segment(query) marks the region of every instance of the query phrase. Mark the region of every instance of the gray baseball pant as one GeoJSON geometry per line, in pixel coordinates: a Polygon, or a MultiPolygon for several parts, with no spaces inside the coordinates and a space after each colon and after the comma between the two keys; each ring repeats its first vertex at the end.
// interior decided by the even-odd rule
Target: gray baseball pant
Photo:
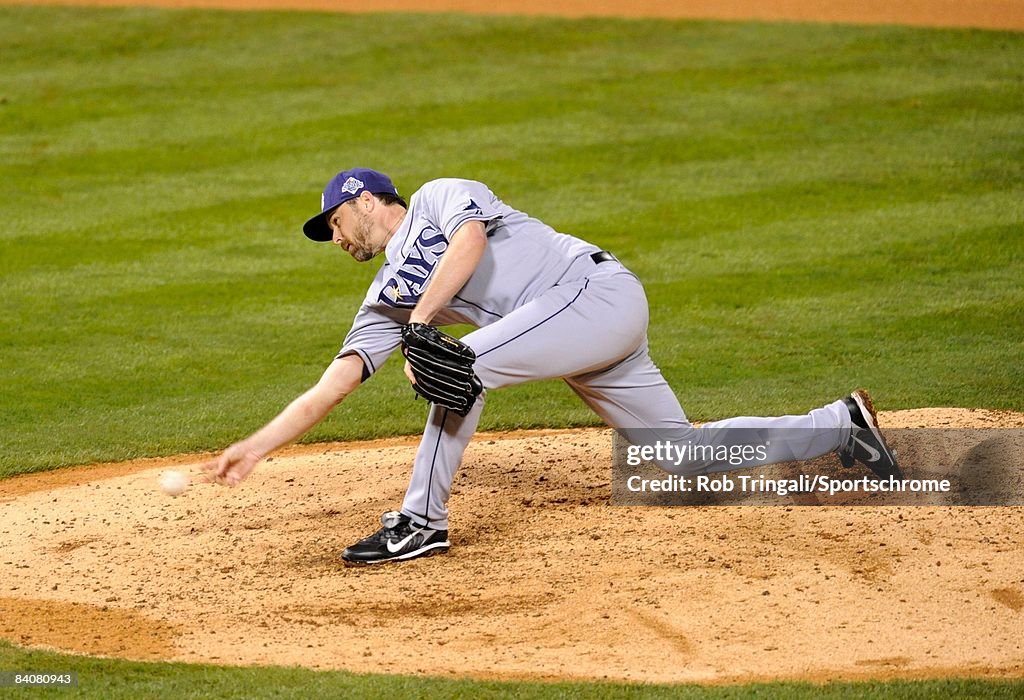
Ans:
{"type": "MultiPolygon", "coordinates": [[[[487,390],[534,380],[562,378],[608,425],[619,430],[629,442],[650,442],[652,438],[682,445],[749,443],[753,434],[769,446],[762,459],[749,459],[740,464],[701,459],[660,465],[669,472],[689,475],[718,472],[795,460],[811,459],[835,450],[849,438],[851,419],[842,399],[803,415],[732,418],[695,427],[688,421],[679,401],[648,354],[647,333],[649,310],[643,287],[636,277],[616,261],[597,263],[586,278],[557,286],[498,321],[473,332],[462,338],[477,354],[475,369],[487,390]]],[[[486,391],[464,418],[436,404],[431,407],[401,511],[418,523],[436,529],[448,529],[448,501],[453,480],[467,446],[477,429],[486,398],[486,391]]]]}

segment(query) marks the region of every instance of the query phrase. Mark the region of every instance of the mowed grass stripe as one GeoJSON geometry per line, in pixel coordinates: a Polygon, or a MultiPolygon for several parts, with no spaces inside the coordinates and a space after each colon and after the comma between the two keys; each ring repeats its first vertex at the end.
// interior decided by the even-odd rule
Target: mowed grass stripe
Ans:
{"type": "MultiPolygon", "coordinates": [[[[677,157],[669,164],[645,168],[639,183],[652,185],[649,191],[639,191],[637,206],[651,199],[653,205],[667,206],[677,217],[680,206],[692,204],[691,182],[706,199],[708,182],[733,192],[737,183],[716,173],[741,171],[752,180],[738,189],[772,183],[771,200],[776,208],[768,214],[776,216],[793,196],[774,197],[779,188],[792,181],[795,193],[807,198],[816,188],[823,207],[848,209],[853,201],[869,205],[902,197],[926,197],[967,188],[990,190],[992,185],[957,167],[957,163],[926,158],[951,138],[958,140],[960,157],[971,156],[992,166],[991,159],[1003,160],[1008,168],[1019,167],[1021,151],[1018,121],[998,116],[987,120],[974,119],[944,126],[941,133],[914,132],[913,145],[900,149],[899,140],[908,140],[909,132],[894,140],[866,140],[850,146],[832,146],[825,155],[806,149],[782,152],[776,160],[762,143],[751,159],[706,160],[716,151],[733,151],[728,142],[703,139],[699,146],[705,152],[693,153],[690,144],[657,134],[642,142],[622,144],[617,155],[643,159],[645,146],[677,157]],[[969,131],[986,133],[989,139],[977,142],[963,138],[969,131]],[[665,193],[656,191],[655,185],[680,197],[667,202],[665,193]],[[903,182],[893,187],[887,179],[899,177],[903,182]]],[[[220,199],[215,205],[183,207],[182,197],[159,197],[158,192],[180,194],[191,183],[194,188],[224,197],[221,187],[232,171],[224,167],[181,175],[189,160],[185,156],[168,177],[160,177],[139,164],[139,177],[148,183],[155,202],[146,214],[161,213],[165,203],[178,203],[174,213],[215,213],[233,205],[267,206],[256,198],[273,183],[238,181],[235,200],[220,199]]],[[[142,149],[117,151],[89,161],[90,172],[78,176],[90,196],[108,189],[111,207],[118,206],[118,192],[105,172],[116,170],[119,163],[145,161],[142,149]],[[103,161],[100,172],[96,172],[96,161],[103,161]]],[[[569,166],[583,159],[611,167],[611,139],[585,145],[565,145],[546,153],[553,162],[569,166]]],[[[720,225],[747,211],[730,203],[714,211],[707,224],[720,225]]],[[[125,245],[138,244],[141,239],[154,246],[171,237],[162,229],[138,231],[125,245]]],[[[138,211],[82,231],[89,234],[113,225],[122,227],[139,221],[138,211]]],[[[47,237],[39,239],[39,246],[54,241],[51,220],[37,215],[36,224],[47,237]]],[[[698,229],[689,210],[701,210],[688,205],[685,219],[676,222],[684,235],[698,229]]],[[[541,145],[516,152],[533,163],[544,154],[541,145]]],[[[63,158],[54,174],[73,168],[73,158],[63,158]]],[[[286,207],[305,197],[300,193],[278,203],[286,207]]],[[[140,183],[126,176],[123,188],[140,183]]],[[[479,139],[479,134],[459,132],[459,136],[479,139]]],[[[117,228],[106,236],[125,236],[117,228]]],[[[207,231],[199,230],[194,235],[211,237],[207,231]]],[[[544,126],[554,133],[553,121],[544,126]]],[[[531,120],[524,129],[538,126],[531,120]]]]}
{"type": "MultiPolygon", "coordinates": [[[[800,410],[867,383],[887,408],[942,403],[1020,408],[1021,251],[1024,136],[1020,35],[991,32],[726,23],[501,18],[186,12],[140,9],[0,8],[5,68],[0,81],[0,201],[4,312],[1,472],[220,446],[258,426],[317,377],[340,343],[374,270],[302,239],[297,228],[315,207],[324,179],[344,165],[362,163],[388,170],[407,193],[432,176],[461,175],[483,179],[510,203],[617,252],[647,283],[653,309],[652,349],[693,418],[800,410]]],[[[423,417],[394,362],[307,439],[357,438],[418,431],[423,417]]],[[[594,424],[596,419],[556,382],[494,393],[483,427],[594,424]]]]}
{"type": "MultiPolygon", "coordinates": [[[[511,155],[506,148],[500,156],[533,162],[547,156],[555,165],[569,167],[582,159],[611,168],[622,164],[644,167],[652,149],[672,164],[643,168],[641,179],[685,198],[690,192],[686,171],[700,172],[708,163],[719,164],[718,171],[760,173],[765,183],[806,182],[832,174],[832,178],[821,183],[826,188],[852,177],[860,195],[884,198],[900,195],[912,183],[890,188],[885,178],[927,177],[935,181],[922,190],[927,193],[958,187],[966,180],[978,187],[992,187],[962,169],[960,162],[934,157],[944,144],[956,139],[960,158],[971,157],[983,162],[993,158],[1009,169],[1021,169],[1021,125],[1015,115],[973,116],[924,129],[912,125],[892,135],[872,132],[865,124],[857,141],[826,144],[822,154],[807,148],[793,150],[793,144],[760,136],[747,137],[753,162],[729,158],[745,140],[740,132],[731,132],[718,126],[699,137],[673,133],[669,122],[650,123],[645,138],[615,140],[615,133],[601,134],[597,128],[603,118],[590,113],[541,119],[530,102],[513,111],[521,122],[511,125],[507,109],[497,124],[437,131],[438,147],[468,142],[499,150],[510,137],[518,146],[511,155]],[[558,138],[560,129],[570,127],[568,140],[558,138]]],[[[122,202],[118,195],[147,185],[156,212],[176,199],[159,196],[160,191],[222,197],[226,182],[253,196],[281,185],[232,176],[240,162],[258,155],[276,172],[296,161],[288,151],[287,133],[262,133],[261,137],[281,144],[275,151],[262,148],[255,154],[246,149],[245,137],[239,137],[242,147],[234,147],[230,141],[196,141],[186,151],[179,147],[116,149],[93,154],[82,169],[82,154],[46,158],[47,168],[37,168],[39,177],[69,178],[60,174],[79,169],[71,184],[80,201],[104,192],[112,209],[122,202]],[[220,163],[219,151],[230,155],[230,163],[220,163]]],[[[423,144],[417,136],[391,138],[389,148],[412,153],[423,144]]],[[[34,219],[40,234],[52,228],[45,217],[34,219]]],[[[849,200],[838,193],[828,201],[841,207],[849,200]]],[[[722,186],[734,181],[714,177],[703,180],[722,186]]],[[[942,104],[910,109],[932,111],[942,104]]]]}
{"type": "MultiPolygon", "coordinates": [[[[231,135],[237,128],[276,127],[307,111],[294,107],[323,108],[325,102],[338,102],[331,116],[353,114],[350,100],[340,99],[339,90],[357,91],[372,84],[371,76],[398,60],[403,73],[409,73],[411,60],[422,56],[422,65],[413,64],[413,72],[422,78],[401,87],[403,105],[432,109],[435,105],[470,99],[491,103],[498,97],[505,102],[524,87],[574,88],[571,101],[548,101],[549,106],[563,108],[592,100],[604,108],[667,108],[669,119],[678,120],[677,106],[683,106],[703,91],[719,92],[724,89],[734,93],[734,99],[744,98],[743,88],[769,89],[796,86],[808,80],[827,84],[814,86],[819,100],[845,94],[870,79],[874,99],[885,99],[887,92],[904,97],[917,91],[934,91],[937,85],[960,91],[969,87],[958,72],[923,80],[898,64],[877,61],[876,44],[869,41],[865,51],[851,51],[851,56],[871,56],[839,64],[833,46],[823,46],[819,55],[793,45],[752,71],[748,62],[726,68],[707,67],[705,55],[696,56],[683,37],[659,43],[671,60],[651,61],[651,52],[640,52],[643,67],[631,68],[629,60],[637,51],[613,51],[622,43],[650,38],[627,23],[621,39],[602,45],[603,55],[589,48],[582,57],[572,50],[572,32],[564,31],[565,24],[554,23],[553,29],[559,40],[550,42],[553,47],[569,46],[557,52],[548,49],[547,60],[535,66],[537,52],[518,52],[499,65],[487,64],[488,77],[507,78],[482,81],[472,80],[473,91],[463,94],[452,82],[459,69],[443,59],[450,45],[451,28],[445,25],[444,40],[423,41],[418,35],[386,52],[385,64],[381,67],[379,46],[365,46],[369,39],[338,35],[338,50],[352,74],[336,87],[314,75],[300,74],[304,81],[295,86],[296,74],[288,64],[307,52],[291,50],[287,57],[270,50],[290,40],[286,31],[277,28],[282,37],[268,37],[265,32],[280,25],[261,26],[255,40],[245,40],[244,26],[227,36],[205,36],[203,44],[176,47],[174,56],[165,56],[166,49],[146,46],[156,32],[152,26],[128,34],[118,45],[106,48],[117,57],[105,60],[106,54],[79,56],[80,60],[88,59],[88,69],[32,77],[29,86],[69,78],[73,82],[37,105],[35,133],[46,134],[46,127],[37,120],[46,116],[59,125],[80,125],[84,135],[101,136],[94,131],[106,123],[124,139],[123,126],[145,124],[147,115],[155,121],[141,136],[166,137],[165,121],[169,110],[177,110],[177,118],[193,119],[216,105],[216,120],[204,124],[215,132],[188,132],[213,138],[231,135]],[[636,77],[650,84],[649,96],[660,98],[650,105],[608,102],[607,97],[620,80],[632,94],[644,94],[644,85],[636,85],[636,77]],[[94,76],[119,76],[120,82],[97,94],[94,76]],[[260,69],[260,86],[272,89],[273,99],[266,99],[266,91],[252,89],[252,70],[260,69]],[[93,119],[81,109],[91,105],[116,114],[93,119]],[[661,86],[670,80],[686,90],[667,97],[661,86]],[[213,51],[205,42],[217,40],[217,55],[208,57],[196,50],[213,51]],[[291,98],[296,88],[306,99],[297,103],[291,98]],[[195,74],[178,69],[187,59],[195,74]],[[125,68],[141,63],[138,76],[125,68]],[[57,96],[64,109],[53,109],[57,96]],[[236,67],[239,55],[249,62],[236,67]],[[614,75],[605,63],[613,60],[614,75]],[[291,80],[274,80],[280,73],[291,80]],[[216,70],[211,74],[206,57],[216,70]],[[167,82],[152,80],[154,74],[167,82]]],[[[490,55],[532,37],[538,45],[546,37],[532,25],[520,32],[506,32],[500,40],[489,40],[490,55]]],[[[394,101],[378,96],[368,109],[381,119],[380,109],[394,101]]],[[[883,38],[891,47],[906,30],[889,30],[883,38]]],[[[411,114],[411,122],[433,131],[437,125],[423,122],[422,115],[411,114]]],[[[197,20],[190,14],[180,23],[185,30],[197,20]]],[[[915,65],[930,65],[927,55],[916,57],[915,65]]],[[[67,145],[78,142],[73,131],[62,142],[67,145]]],[[[726,54],[736,60],[749,51],[726,54]]],[[[14,60],[14,75],[25,75],[14,60]]],[[[409,114],[405,108],[391,118],[409,114]]],[[[476,36],[488,32],[486,27],[475,32],[476,36]]],[[[357,105],[373,96],[360,96],[357,105]]],[[[791,102],[793,94],[778,96],[791,102]]],[[[59,50],[53,63],[61,64],[59,50]]],[[[985,62],[976,67],[991,70],[985,62]]]]}

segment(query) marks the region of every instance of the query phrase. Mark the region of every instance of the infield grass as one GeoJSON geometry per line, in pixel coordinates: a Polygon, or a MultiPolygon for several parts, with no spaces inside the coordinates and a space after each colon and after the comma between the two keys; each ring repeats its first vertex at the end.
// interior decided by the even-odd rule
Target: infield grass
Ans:
{"type": "Polygon", "coordinates": [[[0,670],[62,674],[77,673],[77,689],[4,689],[12,695],[94,698],[105,700],[148,698],[202,698],[206,699],[309,698],[463,698],[470,699],[511,698],[649,699],[660,698],[726,700],[769,697],[784,700],[835,700],[880,698],[902,700],[929,698],[1019,698],[1024,691],[1024,681],[950,679],[946,680],[815,684],[807,683],[783,683],[718,686],[599,683],[525,683],[356,674],[281,667],[233,668],[191,664],[132,662],[22,650],[0,640],[0,670]]]}
{"type": "MultiPolygon", "coordinates": [[[[613,251],[646,282],[652,306],[651,348],[692,419],[806,410],[866,385],[886,409],[938,405],[1024,409],[1024,35],[997,32],[782,24],[311,14],[0,7],[0,217],[3,390],[0,394],[0,475],[86,462],[219,448],[257,428],[314,381],[336,352],[377,264],[358,265],[334,247],[307,242],[298,228],[317,208],[322,184],[342,166],[367,165],[389,172],[406,195],[434,176],[462,176],[484,180],[507,202],[613,251]]],[[[353,439],[419,431],[425,413],[393,361],[305,439],[353,439]]],[[[598,420],[559,382],[547,382],[494,393],[482,428],[594,424],[598,420]]]]}

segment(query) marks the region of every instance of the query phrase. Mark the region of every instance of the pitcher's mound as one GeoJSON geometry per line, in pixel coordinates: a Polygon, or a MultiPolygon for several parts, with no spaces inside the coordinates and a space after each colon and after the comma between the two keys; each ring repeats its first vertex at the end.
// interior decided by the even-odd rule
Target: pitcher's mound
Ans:
{"type": "MultiPolygon", "coordinates": [[[[0,482],[0,529],[6,541],[0,563],[0,636],[19,644],[122,657],[238,664],[278,664],[388,673],[560,679],[727,682],[736,680],[919,677],[952,675],[1021,676],[1024,665],[1020,631],[1024,616],[1024,507],[742,507],[626,508],[609,505],[610,436],[604,429],[478,436],[468,451],[451,500],[452,553],[399,564],[347,569],[336,558],[341,549],[374,530],[381,512],[401,505],[415,440],[292,448],[271,460],[238,489],[199,484],[178,499],[161,495],[156,484],[169,463],[188,470],[199,457],[67,470],[0,482]]],[[[883,427],[1022,427],[1024,415],[982,411],[928,409],[881,415],[883,427]]]]}

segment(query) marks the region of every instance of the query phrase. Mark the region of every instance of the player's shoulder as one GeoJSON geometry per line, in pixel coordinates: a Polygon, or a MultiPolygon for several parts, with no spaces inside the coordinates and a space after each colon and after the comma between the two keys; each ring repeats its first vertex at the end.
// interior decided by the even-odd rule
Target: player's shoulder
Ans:
{"type": "Polygon", "coordinates": [[[471,189],[482,188],[489,189],[484,183],[474,180],[462,178],[445,177],[443,178],[438,178],[425,182],[412,196],[435,196],[455,191],[463,191],[468,188],[471,189]]]}
{"type": "Polygon", "coordinates": [[[426,182],[422,185],[420,189],[431,187],[455,187],[469,185],[481,186],[483,183],[476,180],[466,178],[446,177],[432,179],[426,182]]]}

